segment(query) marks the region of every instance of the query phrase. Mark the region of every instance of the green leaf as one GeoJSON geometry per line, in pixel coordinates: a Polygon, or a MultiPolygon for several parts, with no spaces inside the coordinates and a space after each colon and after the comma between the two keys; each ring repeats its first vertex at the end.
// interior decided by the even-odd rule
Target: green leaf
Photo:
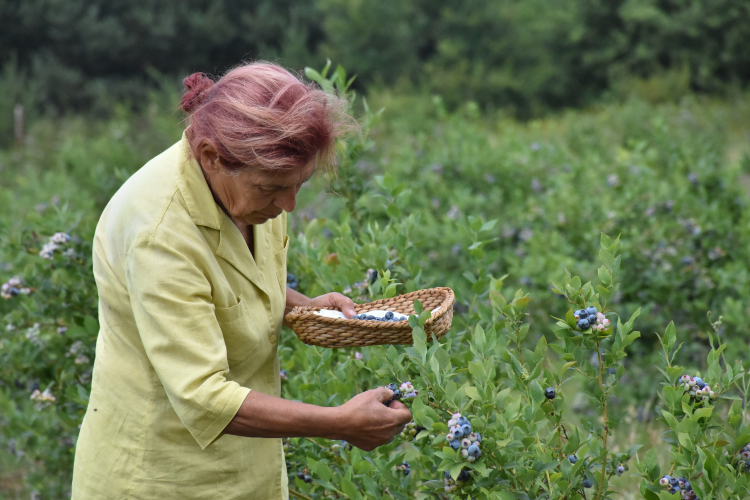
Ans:
{"type": "Polygon", "coordinates": [[[655,449],[651,448],[645,455],[642,462],[646,473],[651,481],[653,482],[659,479],[660,474],[660,470],[658,462],[658,458],[655,449]]]}
{"type": "Polygon", "coordinates": [[[480,401],[481,403],[482,399],[476,387],[466,387],[465,391],[467,396],[474,400],[480,401]]]}
{"type": "Polygon", "coordinates": [[[676,329],[673,321],[669,323],[669,324],[665,332],[663,340],[663,344],[667,351],[671,351],[672,348],[676,341],[676,329]]]}
{"type": "Polygon", "coordinates": [[[611,284],[612,278],[611,271],[603,267],[598,269],[598,274],[599,278],[603,285],[607,286],[611,284]]]}
{"type": "Polygon", "coordinates": [[[424,330],[420,327],[416,327],[412,329],[413,337],[413,348],[421,358],[422,362],[424,363],[426,359],[426,354],[427,350],[426,343],[426,336],[424,330]]]}
{"type": "Polygon", "coordinates": [[[719,474],[719,470],[720,468],[718,463],[712,454],[708,453],[706,457],[704,464],[704,469],[708,477],[713,484],[717,481],[719,474]]]}
{"type": "Polygon", "coordinates": [[[609,270],[614,271],[615,269],[615,260],[613,255],[607,249],[603,248],[599,252],[599,257],[601,261],[609,270]]]}
{"type": "Polygon", "coordinates": [[[419,315],[421,314],[423,310],[423,306],[421,302],[417,299],[415,299],[414,304],[414,310],[418,316],[419,315]]]}
{"type": "Polygon", "coordinates": [[[483,353],[486,342],[486,337],[485,332],[481,325],[477,325],[474,331],[473,340],[473,344],[478,353],[483,353]]]}
{"type": "Polygon", "coordinates": [[[362,497],[355,485],[350,480],[346,478],[342,478],[341,485],[341,490],[346,494],[348,498],[353,499],[358,499],[362,497]]]}

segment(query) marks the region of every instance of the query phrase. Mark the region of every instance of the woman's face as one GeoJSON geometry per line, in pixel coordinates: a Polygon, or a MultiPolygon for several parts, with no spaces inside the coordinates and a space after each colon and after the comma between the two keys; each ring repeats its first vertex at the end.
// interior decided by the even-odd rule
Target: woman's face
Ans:
{"type": "Polygon", "coordinates": [[[249,225],[261,224],[280,215],[283,211],[292,212],[296,205],[296,196],[303,184],[312,177],[315,169],[314,161],[307,166],[286,171],[270,172],[251,167],[240,170],[237,174],[229,174],[220,163],[215,153],[203,151],[200,162],[212,193],[233,220],[249,225]]]}

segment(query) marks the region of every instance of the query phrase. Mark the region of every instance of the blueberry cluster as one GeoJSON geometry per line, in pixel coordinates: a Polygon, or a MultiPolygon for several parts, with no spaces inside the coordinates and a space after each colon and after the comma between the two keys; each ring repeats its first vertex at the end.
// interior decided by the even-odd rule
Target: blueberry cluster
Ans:
{"type": "Polygon", "coordinates": [[[43,258],[50,260],[53,260],[54,252],[60,248],[64,244],[69,242],[71,238],[68,234],[62,232],[58,232],[53,235],[49,240],[49,242],[45,244],[41,250],[39,255],[43,258]]]}
{"type": "Polygon", "coordinates": [[[363,313],[354,315],[351,319],[360,320],[376,321],[385,322],[396,322],[405,320],[400,316],[396,316],[392,311],[387,311],[384,317],[379,317],[363,313]]]}
{"type": "Polygon", "coordinates": [[[610,320],[605,317],[603,313],[598,312],[596,308],[592,306],[585,309],[576,310],[574,313],[574,317],[577,321],[576,326],[582,331],[590,329],[602,332],[606,331],[610,326],[610,320]]]}
{"type": "Polygon", "coordinates": [[[690,481],[684,477],[677,478],[666,475],[659,480],[659,484],[664,488],[668,490],[670,494],[680,494],[683,500],[699,500],[692,488],[690,481]]]}
{"type": "Polygon", "coordinates": [[[750,471],[750,444],[746,444],[742,449],[736,456],[737,460],[741,462],[741,465],[743,465],[746,471],[750,471]]]}
{"type": "Polygon", "coordinates": [[[458,487],[471,480],[471,475],[468,469],[464,468],[459,474],[457,479],[455,480],[452,478],[449,471],[445,471],[444,476],[443,482],[444,486],[444,491],[447,493],[451,493],[458,487]]]}
{"type": "Polygon", "coordinates": [[[680,377],[679,382],[683,386],[685,393],[689,394],[692,399],[699,403],[706,403],[716,401],[716,393],[712,390],[708,384],[703,381],[700,377],[692,377],[686,374],[680,377]]]}
{"type": "Polygon", "coordinates": [[[12,298],[22,294],[27,295],[31,292],[31,288],[25,287],[23,281],[18,277],[12,277],[5,283],[0,287],[0,297],[6,300],[12,298]]]}
{"type": "Polygon", "coordinates": [[[463,417],[460,413],[455,413],[448,422],[449,432],[446,436],[446,439],[449,443],[452,449],[461,451],[462,456],[470,463],[481,457],[482,454],[480,449],[481,435],[473,432],[472,427],[467,418],[463,417]]]}
{"type": "Polygon", "coordinates": [[[312,478],[306,471],[301,471],[297,473],[297,477],[302,480],[306,483],[308,483],[308,484],[312,482],[312,478]]]}
{"type": "Polygon", "coordinates": [[[418,393],[409,381],[405,381],[407,382],[402,383],[400,387],[394,383],[389,383],[386,387],[394,393],[391,399],[383,402],[384,406],[389,406],[394,401],[399,400],[403,397],[408,399],[412,399],[417,397],[418,393]]]}
{"type": "Polygon", "coordinates": [[[426,430],[426,428],[418,425],[413,421],[406,425],[403,431],[401,432],[400,437],[405,440],[409,440],[414,438],[417,434],[423,430],[426,430]]]}
{"type": "Polygon", "coordinates": [[[410,473],[410,466],[408,462],[404,461],[401,465],[397,465],[395,469],[400,470],[403,472],[404,476],[408,476],[410,473]]]}
{"type": "Polygon", "coordinates": [[[286,283],[288,288],[295,290],[297,289],[299,285],[299,281],[294,274],[290,273],[287,273],[287,279],[286,283]]]}

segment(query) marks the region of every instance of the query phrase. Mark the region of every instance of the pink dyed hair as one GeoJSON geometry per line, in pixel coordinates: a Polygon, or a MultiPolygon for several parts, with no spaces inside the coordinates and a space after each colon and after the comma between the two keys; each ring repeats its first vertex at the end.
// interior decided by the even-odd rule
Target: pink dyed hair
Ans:
{"type": "Polygon", "coordinates": [[[184,79],[185,92],[181,101],[182,109],[189,115],[186,133],[193,156],[198,159],[204,147],[209,146],[217,152],[224,167],[234,172],[250,166],[266,169],[288,169],[304,167],[314,160],[323,169],[333,168],[335,161],[334,148],[336,138],[340,136],[351,120],[345,112],[346,102],[340,97],[326,93],[313,84],[303,82],[288,71],[273,63],[258,62],[235,67],[215,82],[202,73],[195,73],[184,79]]]}

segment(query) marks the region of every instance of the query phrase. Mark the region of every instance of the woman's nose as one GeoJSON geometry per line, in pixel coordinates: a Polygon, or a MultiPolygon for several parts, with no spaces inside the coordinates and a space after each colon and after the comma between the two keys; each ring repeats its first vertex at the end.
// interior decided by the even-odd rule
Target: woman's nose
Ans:
{"type": "Polygon", "coordinates": [[[290,187],[281,191],[277,196],[274,201],[274,205],[288,213],[293,211],[296,206],[296,195],[298,190],[294,187],[290,187]]]}

